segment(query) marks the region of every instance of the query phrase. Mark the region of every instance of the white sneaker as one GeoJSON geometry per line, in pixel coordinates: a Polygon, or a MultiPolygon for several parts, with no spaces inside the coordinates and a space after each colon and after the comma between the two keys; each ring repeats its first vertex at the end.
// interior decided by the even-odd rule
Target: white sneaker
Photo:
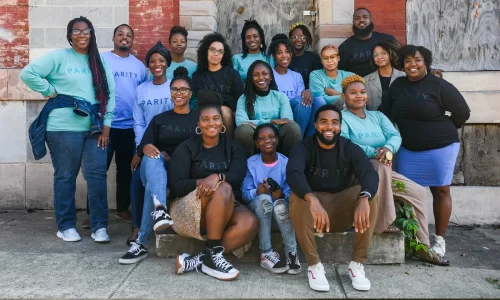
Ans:
{"type": "Polygon", "coordinates": [[[62,231],[58,231],[56,235],[65,241],[69,242],[73,242],[80,241],[81,239],[81,237],[75,228],[69,228],[69,229],[62,231]]]}
{"type": "Polygon", "coordinates": [[[110,238],[107,232],[106,228],[101,228],[96,231],[96,232],[91,234],[91,238],[93,238],[95,242],[101,243],[105,243],[110,242],[110,238]]]}
{"type": "Polygon", "coordinates": [[[442,236],[436,235],[433,243],[432,244],[431,249],[435,251],[438,256],[442,257],[445,255],[446,249],[446,245],[445,240],[442,236]]]}
{"type": "Polygon", "coordinates": [[[308,267],[308,272],[307,272],[309,283],[310,288],[317,291],[329,291],[329,284],[327,280],[325,275],[325,271],[323,266],[320,262],[315,265],[311,266],[308,267]]]}
{"type": "Polygon", "coordinates": [[[352,285],[354,289],[362,291],[366,291],[370,290],[371,286],[371,285],[370,281],[366,278],[363,264],[352,261],[349,265],[348,270],[349,276],[352,282],[352,285]]]}

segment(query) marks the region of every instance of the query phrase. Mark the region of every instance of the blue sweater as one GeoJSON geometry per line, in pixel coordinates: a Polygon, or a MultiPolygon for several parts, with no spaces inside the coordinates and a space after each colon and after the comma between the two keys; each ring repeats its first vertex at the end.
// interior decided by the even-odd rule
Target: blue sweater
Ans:
{"type": "Polygon", "coordinates": [[[251,156],[247,161],[247,170],[245,178],[242,185],[242,198],[244,202],[248,204],[256,198],[258,185],[263,182],[267,178],[273,178],[280,186],[285,196],[285,201],[289,200],[290,189],[286,181],[286,166],[288,161],[287,157],[280,153],[278,153],[278,163],[272,167],[265,166],[261,158],[261,153],[251,156]]]}
{"type": "Polygon", "coordinates": [[[136,91],[133,114],[134,120],[134,127],[136,147],[140,144],[145,131],[153,117],[165,111],[173,109],[173,104],[171,99],[170,86],[170,80],[167,80],[163,85],[157,85],[153,84],[153,80],[149,80],[139,85],[136,91]]]}
{"type": "Polygon", "coordinates": [[[330,96],[325,93],[325,88],[331,88],[341,93],[342,91],[341,84],[344,78],[351,75],[354,75],[354,73],[342,70],[338,70],[337,78],[333,79],[328,76],[323,69],[311,72],[310,77],[310,90],[319,96],[322,96],[327,103],[334,103],[342,97],[340,95],[330,96]]]}
{"type": "Polygon", "coordinates": [[[122,129],[133,128],[134,123],[133,116],[133,109],[135,90],[140,84],[147,80],[147,73],[144,64],[133,55],[123,58],[109,51],[101,55],[110,68],[114,77],[116,87],[115,90],[115,100],[114,119],[112,123],[112,127],[122,129]]]}
{"type": "Polygon", "coordinates": [[[401,136],[394,126],[384,114],[377,111],[369,111],[365,110],[366,118],[362,119],[356,116],[348,110],[346,109],[342,111],[342,119],[341,136],[349,139],[353,142],[360,146],[368,157],[369,158],[373,158],[377,155],[376,148],[382,147],[386,147],[393,153],[397,152],[401,144],[402,140],[401,136]]]}
{"type": "Polygon", "coordinates": [[[277,72],[273,69],[275,80],[278,87],[279,91],[283,92],[290,100],[296,97],[301,95],[301,94],[305,89],[304,83],[301,74],[297,72],[288,69],[286,73],[282,75],[277,72]]]}

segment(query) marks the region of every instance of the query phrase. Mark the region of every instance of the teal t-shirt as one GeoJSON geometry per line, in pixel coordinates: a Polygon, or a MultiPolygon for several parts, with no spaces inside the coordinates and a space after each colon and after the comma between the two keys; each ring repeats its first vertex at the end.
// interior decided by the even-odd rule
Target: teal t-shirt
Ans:
{"type": "Polygon", "coordinates": [[[174,62],[172,61],[170,65],[167,69],[166,75],[169,80],[173,79],[173,73],[177,68],[181,66],[185,67],[188,71],[188,75],[191,79],[192,78],[192,74],[196,71],[197,67],[196,63],[187,59],[184,60],[184,61],[180,63],[174,62]]]}
{"type": "Polygon", "coordinates": [[[285,94],[279,91],[271,90],[267,96],[257,96],[254,106],[254,115],[252,119],[250,119],[246,110],[246,98],[244,94],[238,99],[236,113],[236,125],[238,126],[245,122],[250,122],[258,126],[259,125],[265,123],[270,123],[271,120],[276,119],[285,119],[294,120],[292,111],[289,100],[285,94]]]}
{"type": "Polygon", "coordinates": [[[249,68],[252,63],[258,60],[261,60],[265,62],[269,63],[268,57],[262,52],[257,53],[259,54],[247,54],[247,55],[244,59],[242,58],[243,54],[244,53],[235,54],[232,58],[234,69],[238,71],[243,81],[245,81],[247,77],[247,73],[249,68]]]}
{"type": "MultiPolygon", "coordinates": [[[[88,55],[78,53],[72,48],[66,48],[53,51],[27,65],[21,72],[20,77],[29,88],[40,93],[44,96],[51,96],[55,90],[58,94],[64,94],[96,104],[98,101],[95,96],[95,90],[92,81],[92,76],[88,64],[88,55]]],[[[54,109],[50,112],[47,123],[47,131],[65,131],[84,132],[90,130],[91,121],[89,116],[85,117],[79,116],[74,113],[72,107],[54,109]]],[[[104,125],[111,126],[114,117],[115,97],[115,81],[112,73],[106,62],[102,59],[109,88],[109,98],[104,119],[104,125]]]]}
{"type": "Polygon", "coordinates": [[[342,117],[341,136],[349,139],[353,142],[360,146],[369,158],[374,158],[377,154],[376,149],[380,147],[387,147],[393,154],[398,151],[402,141],[401,135],[387,117],[383,113],[376,111],[369,111],[365,110],[366,118],[364,119],[358,117],[348,110],[346,109],[342,111],[342,117]]]}
{"type": "Polygon", "coordinates": [[[310,73],[310,90],[317,95],[323,97],[328,104],[333,103],[341,99],[341,95],[330,96],[325,93],[325,88],[331,88],[341,93],[342,91],[341,82],[347,77],[354,74],[354,73],[342,70],[338,70],[337,78],[334,79],[329,77],[325,72],[323,68],[322,70],[317,70],[310,73]]]}

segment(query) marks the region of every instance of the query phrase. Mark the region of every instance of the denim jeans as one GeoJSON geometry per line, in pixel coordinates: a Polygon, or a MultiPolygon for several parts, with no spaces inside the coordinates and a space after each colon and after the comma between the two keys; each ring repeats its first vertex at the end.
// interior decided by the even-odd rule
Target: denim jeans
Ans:
{"type": "Polygon", "coordinates": [[[75,200],[76,180],[81,166],[83,175],[87,183],[87,192],[89,200],[90,216],[90,225],[93,233],[101,228],[107,228],[108,222],[108,213],[106,171],[107,173],[107,150],[97,146],[98,134],[92,135],[88,132],[46,131],[46,139],[50,152],[54,169],[54,203],[57,227],[61,231],[76,227],[76,215],[75,200]]]}
{"type": "Polygon", "coordinates": [[[313,104],[311,108],[310,117],[305,132],[305,137],[310,136],[314,134],[316,130],[314,125],[315,121],[314,117],[316,113],[317,110],[322,106],[327,104],[323,97],[319,96],[314,96],[313,94],[313,104]]]}
{"type": "Polygon", "coordinates": [[[143,213],[138,238],[138,242],[141,244],[148,245],[149,236],[153,228],[154,223],[151,214],[157,205],[162,204],[166,206],[167,196],[167,167],[165,161],[161,155],[158,159],[144,155],[141,164],[140,176],[145,188],[143,213]]]}
{"type": "Polygon", "coordinates": [[[262,253],[272,250],[271,237],[271,231],[273,219],[274,219],[278,226],[282,235],[286,255],[290,252],[296,252],[296,246],[295,231],[290,219],[289,210],[289,203],[282,199],[277,200],[273,202],[271,196],[267,194],[259,195],[246,206],[255,213],[260,222],[259,233],[259,240],[260,244],[259,246],[262,253]]]}
{"type": "Polygon", "coordinates": [[[132,220],[134,228],[139,228],[141,227],[144,202],[145,189],[141,179],[141,168],[142,162],[136,169],[135,171],[132,171],[132,179],[130,188],[131,206],[132,220]]]}

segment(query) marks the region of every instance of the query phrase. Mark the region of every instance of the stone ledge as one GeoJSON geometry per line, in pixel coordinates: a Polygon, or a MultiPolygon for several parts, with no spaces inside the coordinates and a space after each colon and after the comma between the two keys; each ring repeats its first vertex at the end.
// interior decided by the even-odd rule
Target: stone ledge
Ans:
{"type": "MultiPolygon", "coordinates": [[[[404,263],[405,259],[404,254],[404,239],[403,235],[400,231],[399,233],[384,233],[379,235],[374,234],[369,252],[369,264],[399,264],[404,263]]],[[[322,238],[316,237],[317,248],[322,261],[330,263],[340,263],[344,264],[349,263],[351,259],[352,247],[354,236],[353,232],[345,233],[328,233],[322,238]]],[[[174,233],[171,229],[168,233],[156,235],[156,255],[163,258],[167,257],[170,258],[182,253],[200,253],[204,248],[204,242],[199,240],[183,237],[174,233]]],[[[260,258],[259,243],[257,236],[253,241],[251,247],[243,258],[254,261],[259,261],[260,258]]],[[[272,232],[272,240],[274,249],[280,253],[283,253],[283,244],[281,234],[277,232],[272,232]]],[[[302,262],[306,262],[304,256],[299,246],[298,251],[302,262]]]]}
{"type": "Polygon", "coordinates": [[[217,12],[217,8],[214,1],[180,1],[179,8],[180,16],[216,16],[217,12]]]}
{"type": "Polygon", "coordinates": [[[478,72],[443,72],[443,78],[453,84],[459,91],[463,92],[467,91],[470,92],[474,91],[478,92],[495,91],[500,91],[500,71],[482,71],[478,72]]]}
{"type": "Polygon", "coordinates": [[[347,38],[351,36],[352,36],[352,25],[320,25],[317,30],[316,33],[321,39],[326,38],[347,38]]]}

